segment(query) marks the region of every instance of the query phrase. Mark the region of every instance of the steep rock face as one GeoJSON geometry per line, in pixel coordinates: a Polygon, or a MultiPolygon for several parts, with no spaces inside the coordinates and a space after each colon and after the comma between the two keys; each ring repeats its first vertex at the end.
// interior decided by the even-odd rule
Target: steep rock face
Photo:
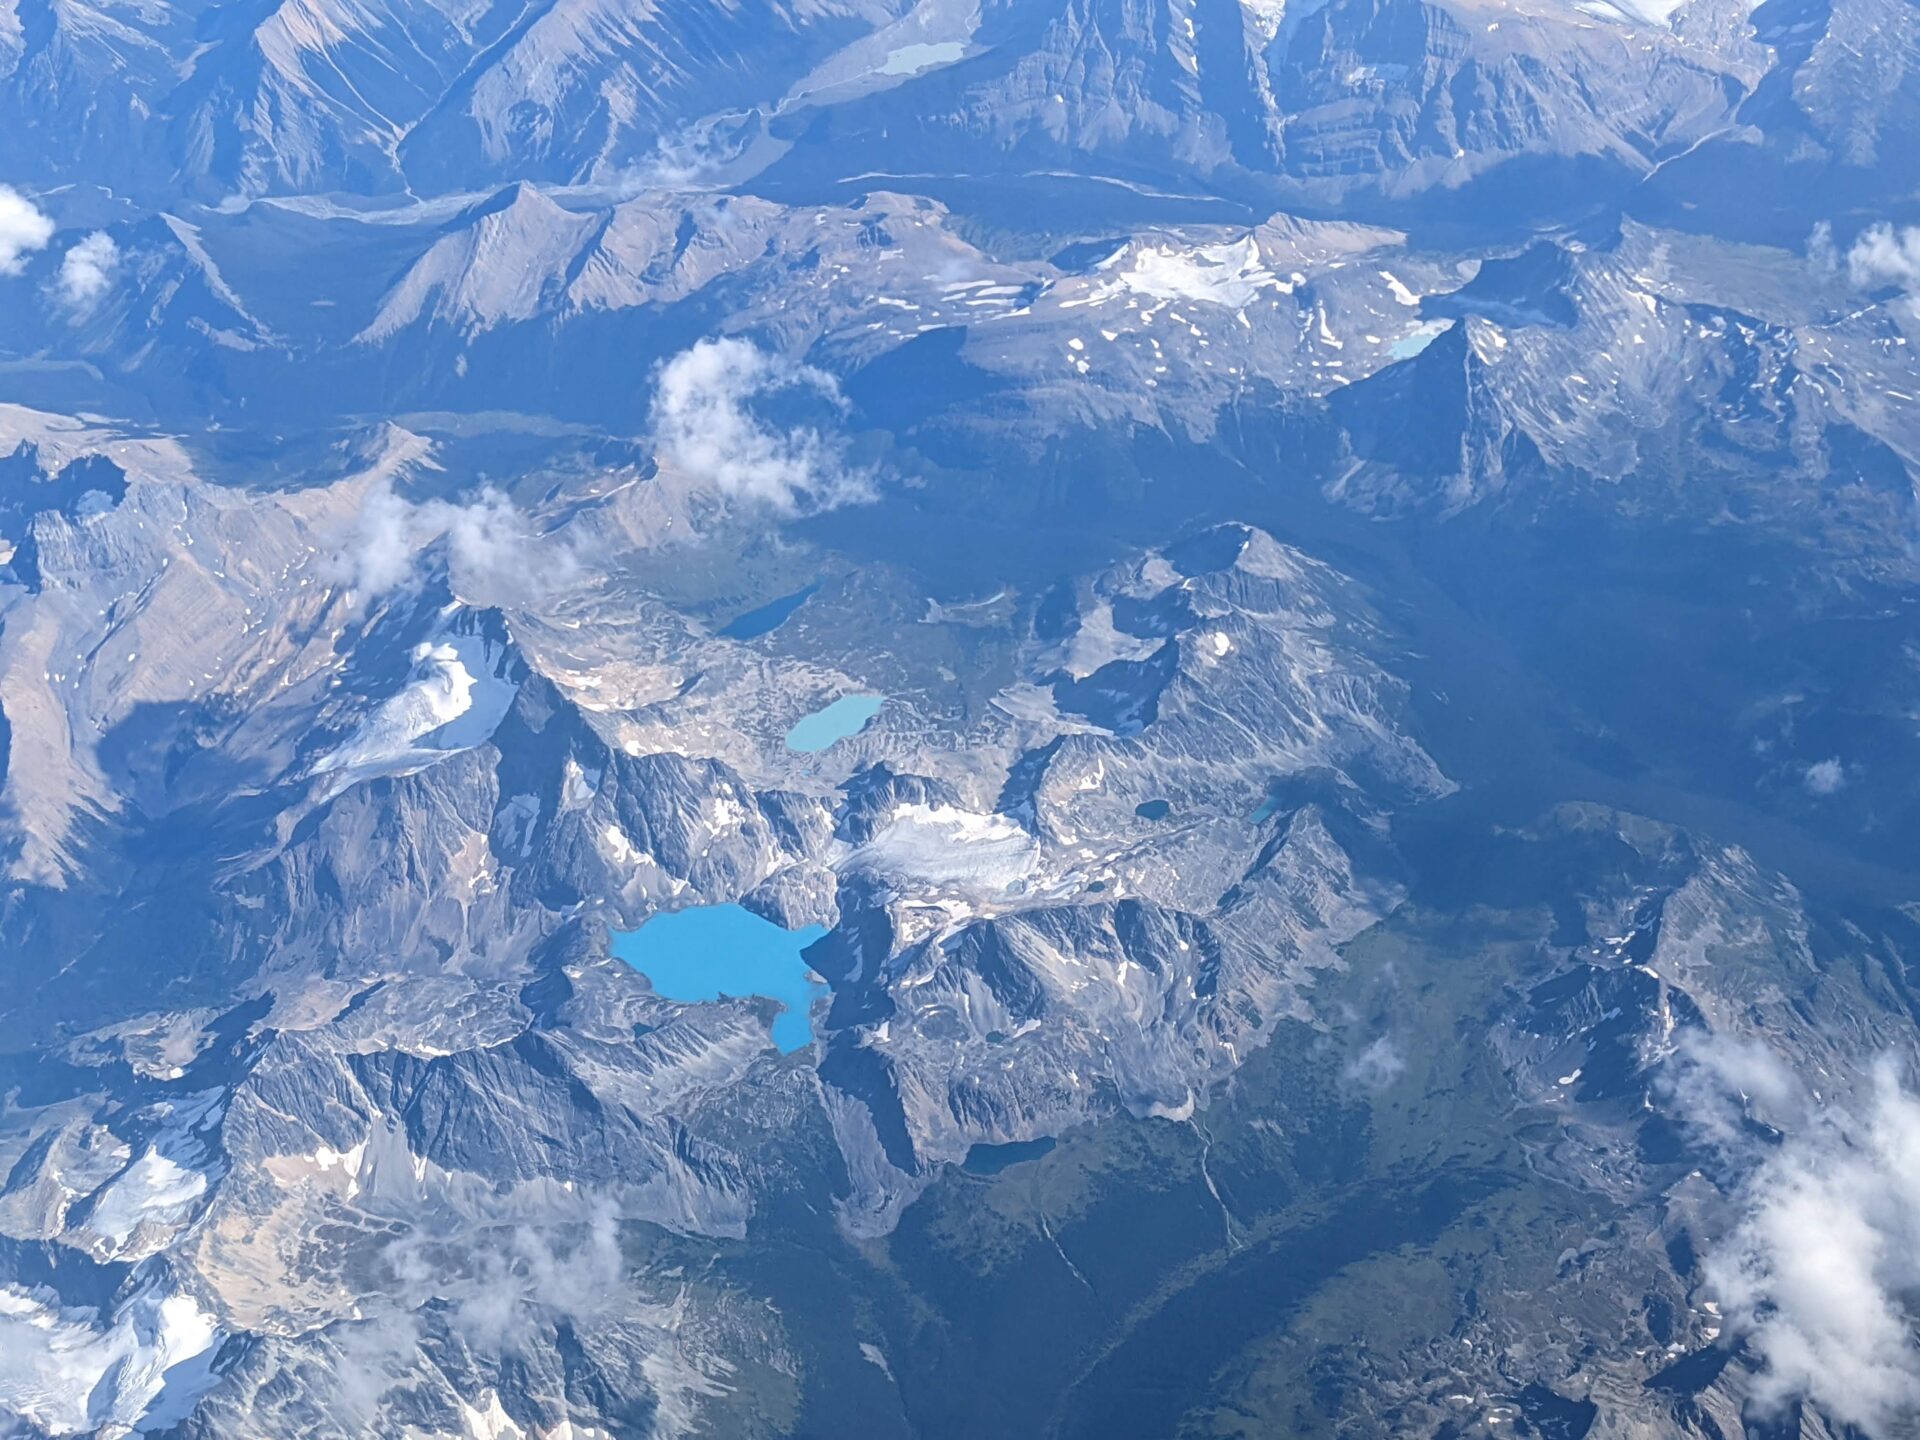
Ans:
{"type": "Polygon", "coordinates": [[[64,4],[36,6],[11,3],[0,11],[0,73],[6,80],[4,136],[0,149],[9,174],[31,183],[55,184],[77,164],[86,165],[90,180],[103,184],[139,184],[162,164],[163,144],[153,125],[154,112],[177,79],[176,57],[190,50],[199,7],[143,4],[64,4]]]}
{"type": "Polygon", "coordinates": [[[1650,14],[1599,6],[1600,22],[1559,3],[1438,5],[1390,0],[1336,0],[1325,5],[1290,7],[1268,50],[1280,166],[1287,173],[1331,193],[1367,187],[1404,195],[1435,186],[1455,186],[1512,161],[1585,158],[1639,170],[1726,127],[1742,94],[1757,83],[1764,55],[1744,37],[1727,6],[1660,7],[1650,14]]]}
{"type": "Polygon", "coordinates": [[[868,0],[803,5],[767,4],[739,8],[699,4],[635,7],[608,0],[566,0],[523,18],[413,127],[399,157],[412,184],[440,189],[474,182],[476,177],[534,176],[554,180],[608,177],[645,163],[675,164],[682,126],[777,95],[838,47],[898,16],[893,6],[868,0]]]}
{"type": "Polygon", "coordinates": [[[531,188],[523,185],[510,188],[473,214],[457,232],[437,242],[389,294],[372,324],[358,337],[367,342],[383,339],[425,315],[469,334],[503,323],[527,320],[538,314],[564,275],[576,269],[578,249],[598,228],[591,217],[566,212],[531,188]]]}
{"type": "MultiPolygon", "coordinates": [[[[1287,192],[1323,203],[1358,194],[1376,201],[1454,188],[1518,160],[1553,178],[1637,173],[1733,125],[1736,107],[1768,71],[1770,55],[1753,41],[1743,7],[1706,0],[1690,5],[1575,7],[1555,0],[1447,5],[1381,0],[1276,7],[1219,3],[1045,6],[1017,0],[983,10],[964,57],[885,92],[824,108],[807,131],[810,152],[855,144],[906,172],[915,153],[953,170],[983,150],[1027,167],[1066,166],[1182,187],[1217,186],[1228,194],[1287,192]]],[[[789,162],[800,169],[832,162],[810,156],[789,162]]]]}
{"type": "Polygon", "coordinates": [[[91,179],[143,191],[174,186],[199,195],[472,190],[525,175],[561,182],[606,178],[649,161],[689,123],[783,90],[841,45],[896,17],[885,5],[639,8],[593,0],[535,9],[467,3],[397,6],[357,0],[290,0],[244,18],[197,6],[61,5],[27,10],[33,22],[0,27],[0,65],[11,78],[9,170],[38,178],[83,161],[91,179]],[[93,91],[108,77],[116,79],[111,103],[100,105],[93,91]]]}
{"type": "Polygon", "coordinates": [[[806,117],[806,153],[792,162],[801,170],[833,166],[832,155],[851,146],[903,173],[928,162],[964,172],[972,155],[1015,168],[1086,164],[1132,177],[1219,176],[1242,168],[1263,169],[1269,155],[1257,62],[1246,16],[1231,0],[1135,4],[1080,0],[1064,6],[1003,0],[981,8],[954,63],[930,66],[893,88],[844,100],[806,117]]]}
{"type": "Polygon", "coordinates": [[[391,188],[397,183],[395,149],[412,124],[458,79],[485,43],[487,6],[470,4],[403,6],[357,0],[286,0],[250,26],[235,23],[166,103],[171,113],[171,145],[184,178],[246,193],[320,191],[334,177],[359,191],[391,188]]]}
{"type": "Polygon", "coordinates": [[[50,184],[77,163],[126,194],[470,196],[517,180],[624,185],[769,164],[791,145],[793,174],[835,175],[853,145],[878,169],[974,174],[1011,160],[1013,170],[1067,166],[1223,193],[1403,199],[1453,188],[1519,161],[1558,194],[1597,179],[1638,173],[1738,124],[1741,104],[1772,73],[1762,114],[1856,168],[1875,163],[1911,115],[1912,25],[1902,6],[1857,0],[1754,27],[1745,7],[1716,0],[1578,7],[1555,0],[1437,5],[1394,0],[1281,7],[1211,0],[1143,6],[1010,0],[971,13],[885,4],[636,7],[596,0],[539,7],[295,0],[244,18],[192,6],[54,5],[0,30],[0,63],[11,76],[9,170],[50,184]],[[111,104],[93,95],[112,76],[111,104]]]}
{"type": "Polygon", "coordinates": [[[1261,158],[1258,132],[1247,125],[1259,105],[1242,17],[1236,6],[1173,4],[1126,6],[1089,0],[1057,13],[1027,3],[1006,4],[986,13],[975,41],[1002,50],[996,73],[969,76],[954,117],[1005,147],[1034,151],[1089,152],[1146,170],[1180,166],[1204,174],[1234,163],[1256,168],[1261,158]]]}
{"type": "Polygon", "coordinates": [[[1889,389],[1903,394],[1913,366],[1905,313],[1853,301],[1840,277],[1798,255],[1770,248],[1723,245],[1628,223],[1603,243],[1487,264],[1470,283],[1429,304],[1454,326],[1404,366],[1380,374],[1332,403],[1356,462],[1336,483],[1335,492],[1362,505],[1467,507],[1499,495],[1516,504],[1538,505],[1543,484],[1627,494],[1672,516],[1698,515],[1728,504],[1748,522],[1786,526],[1819,495],[1831,518],[1903,509],[1920,444],[1907,409],[1886,404],[1889,389]],[[1683,482],[1668,461],[1677,445],[1696,457],[1683,482]]]}
{"type": "MultiPolygon", "coordinates": [[[[1407,802],[1446,793],[1451,784],[1395,721],[1396,683],[1346,647],[1370,622],[1340,578],[1256,532],[1232,528],[1096,578],[1070,618],[1049,620],[1025,662],[1036,679],[1005,691],[998,702],[1033,725],[1047,711],[1064,732],[1015,758],[993,815],[896,797],[891,817],[841,864],[843,924],[817,961],[836,985],[836,1033],[822,1062],[822,1079],[863,1107],[840,1120],[909,1176],[964,1158],[972,1146],[1026,1142],[1111,1111],[1182,1117],[1268,1038],[1277,1019],[1303,1014],[1310,975],[1398,902],[1400,890],[1370,808],[1394,795],[1407,802]]],[[[854,1196],[880,1222],[898,1202],[882,1192],[854,1196]]]]}
{"type": "Polygon", "coordinates": [[[1781,76],[1792,106],[1827,153],[1842,164],[1864,172],[1879,166],[1905,167],[1907,163],[1888,139],[1910,132],[1920,113],[1920,31],[1910,10],[1869,0],[1841,0],[1811,26],[1799,13],[1789,17],[1777,42],[1782,52],[1781,76]]]}
{"type": "MultiPolygon", "coordinates": [[[[1313,966],[1331,963],[1333,948],[1376,920],[1395,900],[1390,882],[1363,880],[1315,810],[1293,813],[1213,912],[1195,916],[1140,898],[1019,909],[997,917],[950,922],[885,962],[861,1032],[836,1042],[822,1065],[822,1078],[868,1105],[875,1133],[893,1166],[911,1173],[964,1159],[973,1145],[1029,1141],[1094,1119],[1117,1105],[1137,1114],[1185,1118],[1202,1092],[1265,1040],[1273,1020],[1300,1007],[1300,988],[1313,966]]],[[[909,934],[923,917],[906,913],[899,920],[909,934]]]]}
{"type": "MultiPolygon", "coordinates": [[[[315,634],[327,604],[312,590],[288,606],[280,588],[294,570],[311,563],[314,510],[302,502],[257,507],[192,480],[186,454],[169,441],[136,439],[17,410],[11,418],[16,435],[36,437],[42,457],[103,455],[126,467],[125,489],[115,502],[81,507],[74,515],[45,509],[31,519],[35,583],[9,607],[3,646],[8,671],[13,755],[7,795],[15,874],[55,883],[74,864],[81,825],[110,817],[142,789],[148,768],[177,741],[199,729],[251,731],[242,748],[257,757],[278,747],[281,765],[315,695],[335,665],[327,637],[315,634]],[[282,709],[256,705],[272,696],[282,709]],[[222,554],[244,554],[230,566],[222,554]]],[[[235,774],[210,757],[203,783],[230,786],[235,774]]],[[[201,746],[189,741],[178,761],[201,746]]]]}

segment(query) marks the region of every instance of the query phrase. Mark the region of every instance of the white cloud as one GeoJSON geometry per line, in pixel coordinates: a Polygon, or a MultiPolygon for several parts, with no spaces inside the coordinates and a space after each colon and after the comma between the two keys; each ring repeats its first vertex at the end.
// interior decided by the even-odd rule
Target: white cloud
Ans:
{"type": "Polygon", "coordinates": [[[385,1397],[412,1379],[414,1369],[422,1363],[423,1328],[416,1314],[388,1309],[370,1317],[330,1327],[332,1347],[324,1372],[329,1388],[325,1400],[326,1408],[345,1432],[372,1435],[386,1433],[380,1416],[385,1397]]]}
{"type": "Polygon", "coordinates": [[[1757,1042],[1696,1034],[1683,1042],[1666,1086],[1668,1097],[1698,1135],[1746,1173],[1736,1192],[1738,1220],[1702,1257],[1704,1289],[1762,1365],[1753,1399],[1767,1409],[1802,1397],[1830,1416],[1877,1438],[1909,1433],[1920,1416],[1920,1135],[1920,1101],[1906,1090],[1892,1061],[1876,1064],[1859,1104],[1822,1103],[1771,1050],[1757,1042]],[[1762,1118],[1785,1138],[1768,1145],[1751,1122],[1762,1118]]]}
{"type": "Polygon", "coordinates": [[[1845,786],[1847,778],[1844,766],[1837,756],[1809,765],[1803,776],[1803,786],[1810,794],[1823,797],[1833,795],[1845,786]]]}
{"type": "Polygon", "coordinates": [[[110,286],[121,257],[118,245],[106,231],[95,231],[70,247],[63,258],[57,282],[59,296],[71,309],[82,310],[89,308],[103,296],[110,286]]]}
{"type": "Polygon", "coordinates": [[[1406,1061],[1391,1036],[1383,1035],[1373,1039],[1345,1069],[1345,1078],[1369,1090],[1377,1090],[1386,1087],[1406,1069],[1406,1061]]]}
{"type": "Polygon", "coordinates": [[[1890,285],[1899,287],[1911,300],[1920,295],[1920,226],[1895,227],[1883,222],[1870,227],[1857,238],[1847,254],[1848,279],[1858,289],[1874,289],[1890,285]]]}
{"type": "Polygon", "coordinates": [[[1855,284],[1865,286],[1884,283],[1895,283],[1909,289],[1920,288],[1920,227],[1910,226],[1897,229],[1890,224],[1882,223],[1869,227],[1855,242],[1848,255],[1848,269],[1855,284]]]}
{"type": "Polygon", "coordinates": [[[582,1232],[571,1248],[556,1243],[546,1234],[526,1226],[516,1228],[503,1248],[513,1281],[501,1277],[458,1304],[457,1327],[474,1343],[509,1355],[523,1349],[535,1332],[532,1312],[546,1310],[589,1316],[618,1297],[625,1261],[620,1249],[618,1220],[609,1205],[595,1206],[582,1232]]]}
{"type": "Polygon", "coordinates": [[[452,580],[459,593],[482,600],[524,596],[542,591],[557,575],[546,567],[571,568],[571,555],[560,542],[542,542],[531,533],[521,515],[503,494],[488,488],[472,501],[462,504],[435,502],[416,508],[416,516],[424,518],[429,527],[443,527],[449,541],[452,580]]]}
{"type": "Polygon", "coordinates": [[[335,578],[367,599],[416,584],[423,552],[437,541],[446,541],[450,584],[461,599],[476,605],[515,604],[535,598],[570,579],[578,566],[571,549],[562,540],[534,535],[508,497],[490,488],[464,502],[437,500],[416,503],[404,498],[384,479],[369,489],[349,533],[334,559],[335,578]]]}
{"type": "Polygon", "coordinates": [[[808,390],[837,406],[843,404],[834,380],[824,372],[776,356],[743,339],[704,340],[662,365],[651,415],[661,457],[674,469],[730,499],[792,514],[871,497],[870,478],[847,467],[842,447],[810,428],[775,431],[753,413],[750,403],[781,391],[808,390]]]}
{"type": "Polygon", "coordinates": [[[417,537],[413,520],[414,507],[386,483],[371,489],[360,508],[352,535],[337,557],[341,578],[354,590],[368,596],[382,595],[414,580],[418,549],[423,542],[417,537]]]}
{"type": "Polygon", "coordinates": [[[1863,1118],[1834,1108],[1764,1161],[1746,1186],[1746,1213],[1736,1231],[1704,1258],[1705,1279],[1732,1324],[1766,1366],[1755,1398],[1773,1405],[1803,1395],[1832,1417],[1879,1437],[1910,1432],[1920,1415],[1920,1206],[1920,1102],[1905,1090],[1890,1062],[1876,1068],[1863,1118]]]}
{"type": "Polygon", "coordinates": [[[44,248],[54,234],[54,223],[28,199],[10,186],[0,184],[0,276],[18,275],[24,267],[25,257],[44,248]]]}

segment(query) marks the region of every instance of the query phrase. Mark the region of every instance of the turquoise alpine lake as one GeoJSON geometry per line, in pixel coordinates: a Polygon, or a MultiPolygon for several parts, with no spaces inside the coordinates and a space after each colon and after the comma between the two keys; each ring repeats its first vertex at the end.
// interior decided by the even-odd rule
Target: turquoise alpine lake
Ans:
{"type": "Polygon", "coordinates": [[[1269,782],[1268,791],[1262,803],[1251,817],[1252,823],[1257,824],[1263,823],[1276,813],[1280,805],[1283,793],[1278,780],[1269,782]]]}
{"type": "Polygon", "coordinates": [[[841,697],[822,709],[807,716],[792,727],[786,738],[787,747],[795,752],[810,753],[823,751],[840,740],[859,733],[885,703],[885,696],[850,695],[841,697]]]}
{"type": "Polygon", "coordinates": [[[1418,355],[1441,334],[1451,328],[1452,321],[1426,321],[1389,346],[1390,357],[1394,360],[1410,359],[1418,355]]]}
{"type": "Polygon", "coordinates": [[[687,1003],[716,1000],[724,996],[764,996],[783,1005],[772,1027],[772,1039],[781,1053],[789,1053],[812,1042],[810,1008],[813,1000],[828,993],[827,987],[813,979],[801,952],[828,933],[820,924],[788,931],[735,903],[658,914],[633,931],[613,933],[613,954],[648,978],[659,996],[687,1003]]]}

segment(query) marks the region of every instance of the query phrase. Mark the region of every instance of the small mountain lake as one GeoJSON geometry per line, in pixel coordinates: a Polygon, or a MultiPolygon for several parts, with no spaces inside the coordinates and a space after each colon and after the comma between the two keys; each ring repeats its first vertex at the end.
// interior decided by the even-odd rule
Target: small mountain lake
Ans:
{"type": "Polygon", "coordinates": [[[687,1004],[715,1000],[725,996],[764,996],[784,1006],[772,1026],[772,1040],[783,1055],[808,1045],[813,1037],[809,1011],[813,1000],[828,993],[827,987],[813,979],[802,952],[828,932],[816,924],[790,932],[735,903],[659,914],[632,931],[613,932],[613,954],[647,977],[658,995],[687,1004]]]}
{"type": "Polygon", "coordinates": [[[756,638],[771,633],[795,613],[819,588],[817,584],[779,598],[739,616],[719,631],[722,637],[742,640],[756,638]]]}
{"type": "Polygon", "coordinates": [[[1394,361],[1409,359],[1418,355],[1439,336],[1451,328],[1452,320],[1433,320],[1424,322],[1389,346],[1389,355],[1394,361]]]}
{"type": "Polygon", "coordinates": [[[965,52],[965,44],[959,42],[950,41],[934,43],[916,43],[892,50],[876,73],[888,76],[910,76],[937,65],[949,64],[962,58],[965,52]]]}
{"type": "Polygon", "coordinates": [[[1043,1157],[1055,1149],[1056,1141],[1051,1137],[1041,1137],[1034,1140],[999,1143],[977,1142],[970,1147],[962,1163],[962,1169],[971,1175],[989,1176],[998,1174],[1014,1165],[1043,1157]]]}
{"type": "Polygon", "coordinates": [[[873,695],[851,695],[841,697],[822,709],[803,718],[787,733],[786,744],[791,751],[813,753],[825,750],[838,741],[859,733],[884,705],[886,697],[873,695]]]}

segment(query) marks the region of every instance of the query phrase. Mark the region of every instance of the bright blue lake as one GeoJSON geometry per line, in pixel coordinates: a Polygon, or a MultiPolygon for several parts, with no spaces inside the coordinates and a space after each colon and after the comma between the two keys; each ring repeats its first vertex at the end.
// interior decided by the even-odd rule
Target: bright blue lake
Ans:
{"type": "Polygon", "coordinates": [[[749,995],[769,997],[784,1006],[771,1028],[773,1040],[783,1054],[809,1044],[813,1036],[809,1011],[812,1000],[827,993],[827,987],[812,980],[802,952],[828,932],[817,924],[790,932],[735,903],[658,914],[633,931],[613,933],[613,953],[648,978],[656,992],[665,998],[689,1003],[749,995]]]}
{"type": "Polygon", "coordinates": [[[786,738],[788,748],[797,752],[810,753],[824,750],[840,740],[859,733],[885,703],[885,696],[851,695],[841,697],[822,709],[805,717],[790,730],[786,738]]]}

